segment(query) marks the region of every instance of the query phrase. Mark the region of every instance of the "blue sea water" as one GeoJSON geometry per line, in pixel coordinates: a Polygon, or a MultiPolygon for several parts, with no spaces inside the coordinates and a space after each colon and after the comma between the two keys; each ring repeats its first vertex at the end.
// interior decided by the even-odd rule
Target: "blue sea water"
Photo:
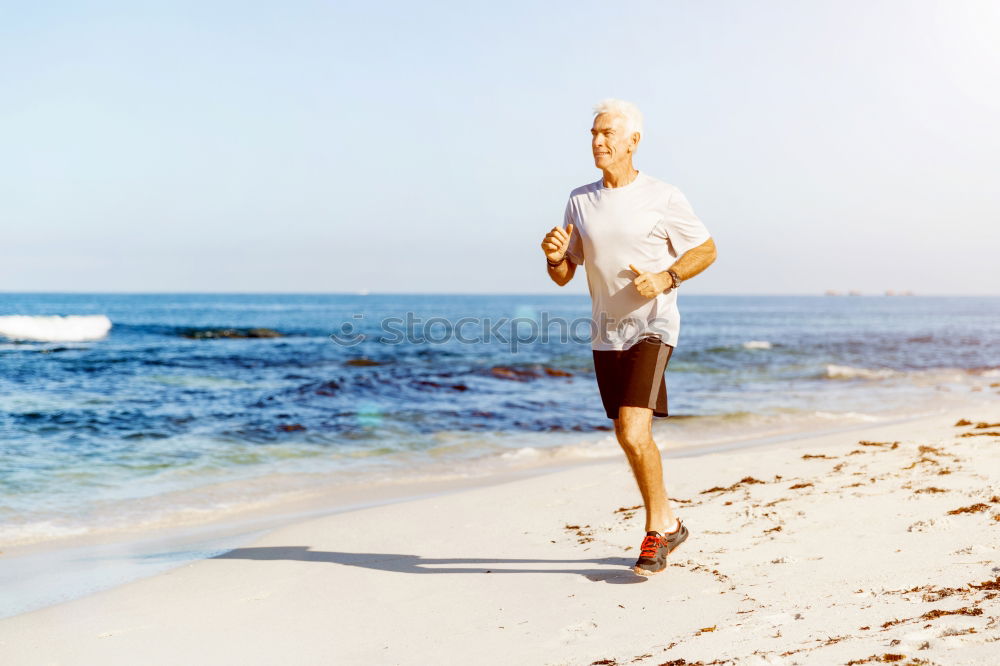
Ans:
{"type": "MultiPolygon", "coordinates": [[[[591,303],[582,295],[0,294],[0,315],[106,315],[113,325],[105,337],[84,343],[0,339],[0,544],[29,542],[106,527],[140,523],[159,511],[206,511],[301,487],[307,477],[318,485],[370,478],[404,478],[430,470],[467,471],[504,461],[524,461],[550,450],[583,457],[610,438],[596,386],[586,328],[591,303]],[[280,337],[224,337],[227,330],[273,329],[280,337]],[[560,335],[562,321],[573,335],[560,335]]],[[[1000,297],[682,296],[680,340],[666,371],[671,419],[657,420],[658,434],[692,444],[825,422],[834,425],[920,412],[961,397],[996,395],[1000,380],[1000,297]]]]}

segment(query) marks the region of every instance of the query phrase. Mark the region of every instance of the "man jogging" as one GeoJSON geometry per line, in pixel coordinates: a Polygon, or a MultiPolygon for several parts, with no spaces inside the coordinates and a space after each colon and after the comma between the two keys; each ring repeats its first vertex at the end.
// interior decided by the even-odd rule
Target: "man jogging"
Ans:
{"type": "Polygon", "coordinates": [[[664,487],[660,452],[652,437],[652,416],[667,417],[667,399],[664,371],[678,338],[680,318],[677,306],[677,287],[709,266],[717,258],[713,239],[678,188],[633,168],[632,160],[642,135],[642,115],[633,104],[608,98],[597,105],[591,133],[594,163],[604,173],[601,180],[571,190],[562,228],[554,227],[542,241],[550,278],[562,287],[573,278],[577,265],[585,264],[593,315],[592,351],[598,386],[606,414],[614,423],[616,436],[627,457],[643,497],[646,513],[646,534],[633,570],[643,576],[664,570],[668,554],[688,537],[687,529],[674,515],[664,487]]]}

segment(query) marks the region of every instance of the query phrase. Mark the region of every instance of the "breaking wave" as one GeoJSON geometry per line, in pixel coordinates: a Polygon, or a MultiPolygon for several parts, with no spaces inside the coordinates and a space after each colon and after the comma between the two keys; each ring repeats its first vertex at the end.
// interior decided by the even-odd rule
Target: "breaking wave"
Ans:
{"type": "Polygon", "coordinates": [[[112,325],[110,319],[104,315],[8,315],[0,317],[0,335],[15,340],[40,341],[58,341],[63,342],[97,340],[106,336],[112,325]]]}

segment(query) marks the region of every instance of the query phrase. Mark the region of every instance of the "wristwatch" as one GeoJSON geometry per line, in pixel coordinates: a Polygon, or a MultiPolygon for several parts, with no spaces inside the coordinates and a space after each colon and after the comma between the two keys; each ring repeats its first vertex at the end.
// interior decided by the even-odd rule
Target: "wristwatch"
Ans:
{"type": "Polygon", "coordinates": [[[681,278],[678,275],[673,269],[668,269],[667,273],[672,277],[673,283],[671,289],[675,289],[679,287],[682,282],[681,278]]]}

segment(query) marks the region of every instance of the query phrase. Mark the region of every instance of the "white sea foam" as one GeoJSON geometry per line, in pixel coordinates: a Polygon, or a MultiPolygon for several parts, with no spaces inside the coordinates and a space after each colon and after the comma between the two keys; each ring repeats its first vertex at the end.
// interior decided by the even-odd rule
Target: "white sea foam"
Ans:
{"type": "Polygon", "coordinates": [[[613,442],[613,438],[605,436],[600,439],[588,439],[573,443],[549,447],[540,447],[528,446],[510,450],[499,454],[499,459],[510,462],[552,462],[566,460],[605,458],[620,453],[618,445],[613,442]]]}
{"type": "Polygon", "coordinates": [[[0,543],[5,547],[32,543],[54,539],[70,537],[86,534],[92,530],[84,525],[74,525],[57,522],[53,520],[40,520],[19,525],[8,525],[0,526],[0,543]]]}
{"type": "Polygon", "coordinates": [[[746,349],[772,349],[772,343],[768,341],[764,340],[749,340],[751,341],[746,341],[741,345],[746,349]]]}
{"type": "Polygon", "coordinates": [[[95,340],[105,337],[112,326],[110,319],[104,315],[9,315],[0,317],[0,335],[16,340],[49,341],[78,341],[95,340]]]}
{"type": "Polygon", "coordinates": [[[500,454],[500,458],[507,460],[531,459],[535,459],[539,457],[541,452],[537,448],[528,446],[520,448],[500,454]]]}
{"type": "Polygon", "coordinates": [[[842,421],[851,421],[851,420],[863,422],[878,422],[883,421],[885,417],[857,412],[838,412],[816,411],[812,413],[818,418],[842,421]]]}
{"type": "Polygon", "coordinates": [[[834,379],[882,379],[891,377],[899,374],[891,369],[874,369],[830,364],[826,366],[826,377],[834,379]]]}

